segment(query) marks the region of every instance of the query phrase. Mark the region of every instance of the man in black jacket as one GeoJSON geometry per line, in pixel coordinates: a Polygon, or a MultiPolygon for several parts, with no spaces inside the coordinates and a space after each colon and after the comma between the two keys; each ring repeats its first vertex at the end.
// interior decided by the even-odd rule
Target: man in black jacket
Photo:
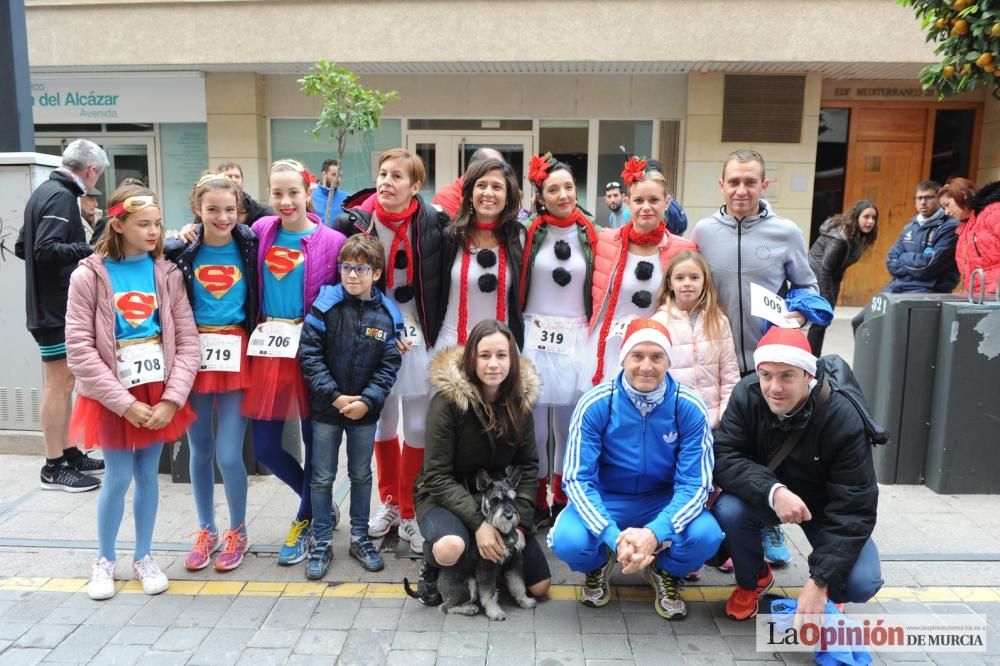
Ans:
{"type": "Polygon", "coordinates": [[[726,535],[726,545],[733,559],[737,585],[727,602],[726,615],[738,621],[756,616],[760,596],[774,583],[770,566],[764,561],[760,535],[763,528],[780,523],[799,523],[813,549],[808,558],[809,579],[804,583],[796,611],[802,614],[822,614],[827,601],[860,603],[868,600],[883,586],[878,551],[871,537],[876,521],[878,492],[865,419],[859,405],[828,377],[836,357],[814,358],[805,335],[798,329],[772,328],[761,340],[753,356],[757,372],[744,378],[735,388],[715,436],[715,482],[723,490],[712,510],[726,535]]]}
{"type": "Polygon", "coordinates": [[[86,474],[103,473],[103,462],[88,457],[67,443],[74,377],[67,366],[64,329],[70,276],[80,260],[93,252],[87,239],[78,198],[93,189],[108,165],[107,156],[99,146],[81,138],[69,144],[62,155],[62,164],[32,194],[25,206],[24,221],[15,246],[15,255],[25,261],[27,327],[39,345],[43,363],[43,388],[40,413],[47,459],[41,471],[41,485],[43,489],[81,492],[96,489],[100,482],[86,474]]]}

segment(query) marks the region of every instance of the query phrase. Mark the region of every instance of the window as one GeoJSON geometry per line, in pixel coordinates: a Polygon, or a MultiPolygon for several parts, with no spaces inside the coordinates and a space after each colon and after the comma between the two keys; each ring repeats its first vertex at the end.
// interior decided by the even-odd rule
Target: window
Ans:
{"type": "Polygon", "coordinates": [[[541,120],[539,124],[539,153],[552,152],[556,159],[572,167],[576,184],[578,204],[586,208],[587,194],[587,174],[589,120],[541,120]]]}
{"type": "Polygon", "coordinates": [[[975,121],[975,109],[949,109],[936,111],[930,179],[942,184],[952,177],[968,177],[971,158],[973,133],[975,121]]]}
{"type": "Polygon", "coordinates": [[[604,186],[611,181],[620,181],[624,163],[627,159],[626,154],[649,158],[652,154],[652,141],[653,121],[600,121],[599,130],[598,171],[598,194],[595,213],[599,224],[606,223],[609,212],[603,200],[604,186]]]}
{"type": "Polygon", "coordinates": [[[847,147],[850,112],[849,108],[821,108],[820,113],[811,225],[810,246],[817,236],[819,227],[829,217],[842,212],[845,189],[845,172],[847,161],[847,147]]]}

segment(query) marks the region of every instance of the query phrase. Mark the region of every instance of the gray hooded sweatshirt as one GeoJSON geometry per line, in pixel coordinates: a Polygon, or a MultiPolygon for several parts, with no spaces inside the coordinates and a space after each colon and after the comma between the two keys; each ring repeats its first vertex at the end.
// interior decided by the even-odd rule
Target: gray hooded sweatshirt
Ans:
{"type": "Polygon", "coordinates": [[[756,283],[775,293],[785,294],[787,282],[791,289],[810,289],[818,293],[817,279],[809,265],[806,246],[801,230],[791,221],[775,215],[766,201],[761,199],[759,211],[739,221],[726,213],[724,205],[712,216],[699,221],[693,232],[693,239],[708,262],[721,304],[730,319],[741,375],[754,370],[753,353],[762,335],[766,320],[750,315],[750,283],[756,283]]]}

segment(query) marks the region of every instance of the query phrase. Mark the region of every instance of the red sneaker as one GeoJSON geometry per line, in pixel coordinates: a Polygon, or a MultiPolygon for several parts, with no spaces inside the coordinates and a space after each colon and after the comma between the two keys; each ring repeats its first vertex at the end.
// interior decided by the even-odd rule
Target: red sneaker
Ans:
{"type": "Polygon", "coordinates": [[[737,585],[734,589],[726,603],[725,608],[726,615],[735,621],[743,621],[755,617],[757,613],[760,596],[770,589],[774,582],[774,578],[769,564],[765,563],[763,572],[758,576],[756,589],[748,590],[737,585]]]}
{"type": "Polygon", "coordinates": [[[189,570],[196,571],[203,569],[209,565],[211,561],[211,555],[217,548],[219,544],[219,538],[217,532],[212,532],[207,529],[200,529],[190,535],[196,537],[195,542],[185,561],[185,567],[189,570]]]}

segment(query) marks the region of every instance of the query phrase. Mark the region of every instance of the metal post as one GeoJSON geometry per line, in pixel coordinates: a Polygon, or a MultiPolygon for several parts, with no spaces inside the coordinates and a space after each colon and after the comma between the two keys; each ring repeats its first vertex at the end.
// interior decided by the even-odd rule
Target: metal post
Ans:
{"type": "Polygon", "coordinates": [[[24,0],[0,0],[0,118],[5,119],[0,125],[0,152],[31,152],[35,151],[30,74],[28,56],[24,0]]]}

